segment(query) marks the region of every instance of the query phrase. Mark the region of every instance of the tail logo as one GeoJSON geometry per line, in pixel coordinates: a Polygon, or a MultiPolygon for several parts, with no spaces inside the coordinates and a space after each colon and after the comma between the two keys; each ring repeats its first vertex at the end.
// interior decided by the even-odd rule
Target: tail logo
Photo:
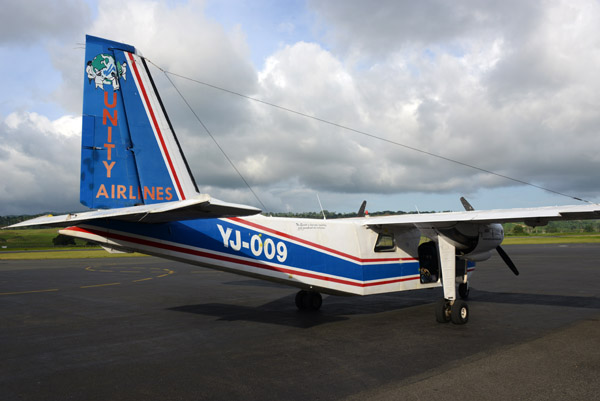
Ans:
{"type": "Polygon", "coordinates": [[[91,60],[87,62],[86,71],[89,85],[94,81],[96,90],[98,88],[105,90],[104,85],[112,85],[113,91],[120,89],[119,81],[120,77],[126,80],[127,67],[127,63],[121,63],[115,60],[113,55],[101,53],[96,56],[91,60]]]}

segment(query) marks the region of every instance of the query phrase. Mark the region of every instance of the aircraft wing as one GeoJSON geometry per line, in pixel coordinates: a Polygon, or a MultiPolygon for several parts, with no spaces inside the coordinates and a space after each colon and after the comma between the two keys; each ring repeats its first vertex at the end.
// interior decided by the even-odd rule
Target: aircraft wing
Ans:
{"type": "Polygon", "coordinates": [[[600,205],[596,204],[588,205],[563,206],[488,210],[479,210],[455,212],[412,214],[385,216],[379,216],[364,218],[364,224],[369,226],[378,225],[393,225],[402,226],[411,225],[415,226],[424,225],[442,225],[461,222],[488,223],[522,222],[531,226],[541,226],[546,224],[550,221],[561,220],[571,220],[600,219],[600,205]]]}
{"type": "Polygon", "coordinates": [[[181,201],[168,202],[112,209],[106,209],[55,216],[43,216],[6,227],[7,228],[14,228],[38,225],[43,225],[61,227],[96,219],[110,219],[151,224],[204,218],[236,217],[258,214],[262,210],[249,206],[224,202],[206,195],[200,195],[194,198],[181,201]]]}

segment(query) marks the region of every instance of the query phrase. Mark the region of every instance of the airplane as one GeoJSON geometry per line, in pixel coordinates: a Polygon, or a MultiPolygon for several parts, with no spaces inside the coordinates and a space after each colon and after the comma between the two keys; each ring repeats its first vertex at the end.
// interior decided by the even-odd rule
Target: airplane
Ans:
{"type": "Polygon", "coordinates": [[[56,216],[44,216],[16,224],[12,228],[37,225],[64,227],[58,233],[98,243],[110,252],[138,252],[163,258],[285,284],[299,289],[294,301],[298,309],[316,311],[322,306],[322,294],[363,296],[375,294],[442,287],[443,295],[435,305],[435,319],[441,323],[466,324],[469,319],[468,297],[470,279],[475,269],[475,263],[489,259],[495,249],[515,275],[519,271],[501,246],[504,236],[502,222],[523,222],[531,226],[545,225],[552,220],[600,219],[600,205],[593,204],[522,209],[476,210],[462,197],[464,212],[453,212],[380,216],[368,216],[361,205],[359,217],[327,220],[262,216],[261,210],[251,206],[225,202],[199,192],[149,70],[147,61],[133,46],[88,35],[86,39],[82,127],[80,202],[94,211],[56,216]]]}

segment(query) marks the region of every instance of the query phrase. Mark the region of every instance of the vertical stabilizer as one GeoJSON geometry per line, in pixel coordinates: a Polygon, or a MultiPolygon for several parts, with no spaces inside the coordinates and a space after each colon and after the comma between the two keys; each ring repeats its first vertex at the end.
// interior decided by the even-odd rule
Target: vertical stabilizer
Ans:
{"type": "Polygon", "coordinates": [[[86,35],[86,45],[83,112],[80,203],[92,208],[113,208],[181,200],[197,195],[197,188],[144,59],[137,54],[132,46],[86,35]]]}

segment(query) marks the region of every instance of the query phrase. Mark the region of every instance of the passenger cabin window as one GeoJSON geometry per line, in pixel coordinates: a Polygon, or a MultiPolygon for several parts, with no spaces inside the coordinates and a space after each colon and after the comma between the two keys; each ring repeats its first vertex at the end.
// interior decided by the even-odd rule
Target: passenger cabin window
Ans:
{"type": "Polygon", "coordinates": [[[396,248],[396,246],[393,234],[388,234],[380,233],[377,239],[374,250],[376,252],[393,252],[396,248]]]}

